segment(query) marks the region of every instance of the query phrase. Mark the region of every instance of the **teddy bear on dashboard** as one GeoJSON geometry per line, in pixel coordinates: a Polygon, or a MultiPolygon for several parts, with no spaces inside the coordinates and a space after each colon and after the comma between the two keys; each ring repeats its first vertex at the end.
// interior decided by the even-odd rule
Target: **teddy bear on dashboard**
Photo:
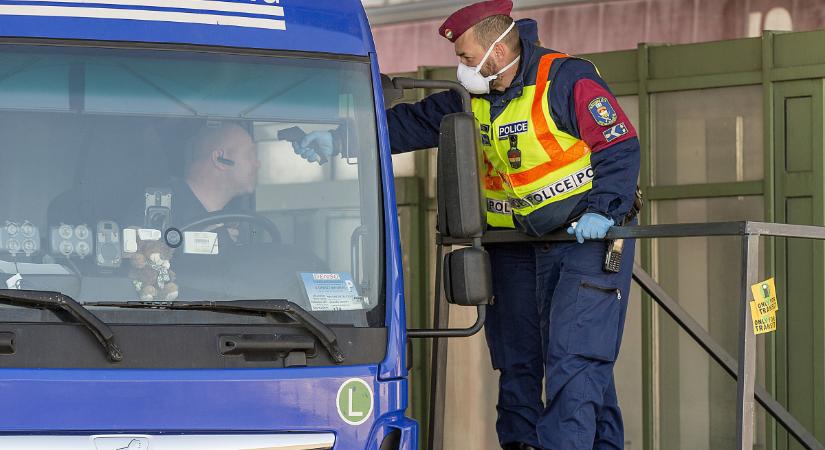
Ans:
{"type": "Polygon", "coordinates": [[[138,252],[132,255],[129,276],[142,301],[172,301],[178,298],[178,287],[175,281],[175,272],[171,270],[171,261],[174,250],[159,240],[138,240],[138,252]]]}

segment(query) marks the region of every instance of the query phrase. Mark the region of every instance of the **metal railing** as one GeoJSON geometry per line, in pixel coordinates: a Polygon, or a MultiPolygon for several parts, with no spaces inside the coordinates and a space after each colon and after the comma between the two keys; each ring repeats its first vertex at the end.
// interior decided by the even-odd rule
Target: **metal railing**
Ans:
{"type": "MultiPolygon", "coordinates": [[[[719,364],[730,375],[737,380],[737,450],[753,450],[755,405],[756,401],[807,449],[825,450],[824,446],[784,407],[771,396],[764,387],[756,384],[756,338],[751,324],[750,295],[750,286],[758,282],[759,250],[759,238],[763,236],[825,240],[825,227],[740,221],[732,222],[615,227],[610,229],[605,239],[679,238],[686,237],[739,236],[742,241],[741,261],[743,266],[740,283],[741,291],[740,298],[739,343],[738,357],[734,359],[705,329],[638,265],[634,267],[633,278],[648,295],[719,364]]],[[[482,239],[482,244],[571,241],[572,237],[563,232],[537,237],[528,236],[518,231],[490,231],[482,239]]],[[[433,368],[431,406],[431,418],[443,418],[444,398],[444,381],[445,371],[433,368]]],[[[442,427],[436,426],[436,436],[430,436],[431,449],[440,448],[442,427]]],[[[433,361],[443,368],[446,363],[446,351],[433,356],[433,361]]],[[[466,245],[465,240],[442,237],[444,245],[466,245]]]]}

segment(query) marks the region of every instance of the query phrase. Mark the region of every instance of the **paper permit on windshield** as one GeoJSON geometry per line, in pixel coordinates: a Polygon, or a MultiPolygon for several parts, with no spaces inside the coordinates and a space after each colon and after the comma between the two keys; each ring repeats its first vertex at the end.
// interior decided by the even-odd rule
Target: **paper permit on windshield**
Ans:
{"type": "Polygon", "coordinates": [[[22,278],[21,274],[17,273],[11,277],[6,280],[6,285],[8,289],[20,289],[22,284],[22,278]]]}
{"type": "Polygon", "coordinates": [[[303,272],[299,274],[304,286],[312,311],[341,311],[364,310],[367,304],[367,298],[359,296],[351,275],[347,273],[307,273],[303,272]]]}

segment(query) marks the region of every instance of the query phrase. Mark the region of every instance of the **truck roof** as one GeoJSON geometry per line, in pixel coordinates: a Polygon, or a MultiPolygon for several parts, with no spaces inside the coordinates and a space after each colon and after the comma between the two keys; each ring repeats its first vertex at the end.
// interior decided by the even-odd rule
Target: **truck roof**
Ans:
{"type": "Polygon", "coordinates": [[[374,50],[368,22],[360,0],[12,0],[0,0],[0,37],[47,38],[184,44],[314,52],[354,55],[366,55],[374,50]]]}

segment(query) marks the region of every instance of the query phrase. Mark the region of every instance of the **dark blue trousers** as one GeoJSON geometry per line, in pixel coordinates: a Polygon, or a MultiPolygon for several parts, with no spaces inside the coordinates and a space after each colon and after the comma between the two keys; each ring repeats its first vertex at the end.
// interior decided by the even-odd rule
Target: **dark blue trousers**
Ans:
{"type": "Polygon", "coordinates": [[[620,345],[629,294],[635,242],[626,240],[621,273],[611,274],[602,269],[607,243],[590,241],[584,243],[512,244],[489,246],[493,272],[494,305],[489,306],[485,330],[494,368],[500,371],[497,430],[500,443],[521,442],[546,450],[622,449],[624,444],[623,426],[613,378],[613,369],[620,345]],[[546,404],[542,399],[542,380],[545,385],[546,404]]]}

